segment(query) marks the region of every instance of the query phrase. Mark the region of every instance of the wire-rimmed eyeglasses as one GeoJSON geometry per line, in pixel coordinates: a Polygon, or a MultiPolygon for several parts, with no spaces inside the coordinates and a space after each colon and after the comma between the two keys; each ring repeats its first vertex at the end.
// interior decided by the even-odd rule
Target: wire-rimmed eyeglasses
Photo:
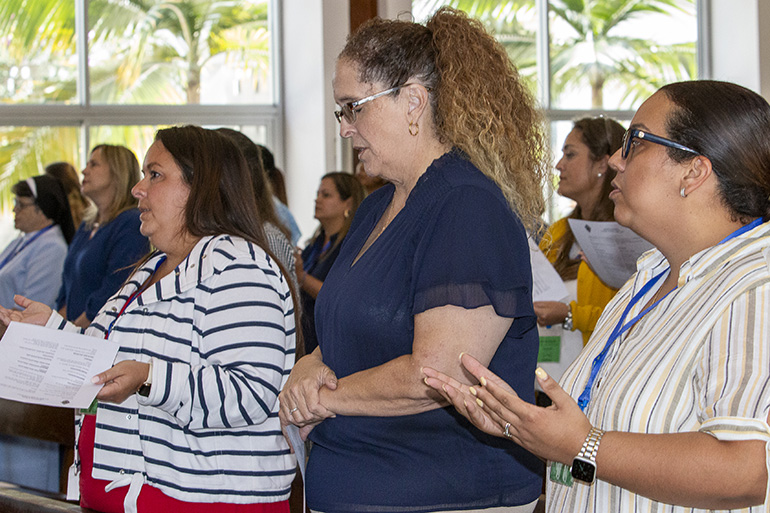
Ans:
{"type": "Polygon", "coordinates": [[[387,95],[411,84],[406,83],[402,85],[391,88],[374,94],[361,99],[343,104],[340,110],[335,111],[334,114],[338,122],[341,123],[343,118],[350,124],[355,123],[357,114],[361,109],[364,104],[386,95],[387,95]]]}

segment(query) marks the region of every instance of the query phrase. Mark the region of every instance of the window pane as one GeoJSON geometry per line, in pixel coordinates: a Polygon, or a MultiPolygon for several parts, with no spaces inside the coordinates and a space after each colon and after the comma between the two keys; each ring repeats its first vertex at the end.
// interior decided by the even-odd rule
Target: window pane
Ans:
{"type": "Polygon", "coordinates": [[[3,0],[0,5],[0,102],[19,104],[60,103],[76,103],[77,60],[75,46],[75,15],[74,0],[3,0]]]}
{"type": "MultiPolygon", "coordinates": [[[[154,141],[157,130],[164,128],[170,125],[162,126],[98,126],[90,128],[89,135],[92,148],[99,144],[110,144],[126,146],[134,152],[141,166],[145,154],[154,141]]],[[[253,125],[251,126],[228,126],[228,128],[241,131],[258,144],[265,144],[267,133],[267,127],[263,125],[253,125]]],[[[206,126],[205,128],[215,129],[221,126],[206,126]]]]}
{"type": "Polygon", "coordinates": [[[89,36],[89,54],[91,101],[98,104],[269,104],[273,102],[273,64],[271,60],[268,14],[268,0],[173,2],[154,0],[142,3],[93,0],[89,2],[90,31],[89,36]]]}
{"type": "Polygon", "coordinates": [[[503,0],[495,2],[475,0],[413,0],[412,7],[415,21],[423,23],[440,7],[446,5],[459,9],[482,22],[487,30],[503,45],[533,95],[537,96],[537,80],[536,39],[538,22],[535,0],[503,0]]]}
{"type": "Polygon", "coordinates": [[[6,126],[0,129],[0,251],[17,234],[13,226],[12,199],[11,187],[20,180],[43,173],[45,165],[59,161],[72,163],[79,171],[78,149],[80,140],[78,127],[12,127],[6,126]]]}
{"type": "Polygon", "coordinates": [[[613,7],[617,2],[606,0],[590,2],[575,2],[567,0],[550,0],[549,23],[552,86],[551,95],[553,108],[584,109],[634,109],[664,83],[697,78],[696,53],[697,25],[694,0],[675,0],[671,8],[671,0],[651,0],[633,3],[631,9],[620,12],[613,7]]]}

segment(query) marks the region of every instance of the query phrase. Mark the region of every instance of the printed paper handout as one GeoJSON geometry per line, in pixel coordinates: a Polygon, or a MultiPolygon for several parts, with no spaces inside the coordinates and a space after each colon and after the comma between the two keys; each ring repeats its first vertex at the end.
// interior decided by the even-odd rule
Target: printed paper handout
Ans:
{"type": "Polygon", "coordinates": [[[3,357],[0,361],[0,397],[25,403],[74,408],[88,408],[102,386],[90,383],[93,376],[112,367],[118,348],[117,344],[110,343],[100,338],[27,324],[11,322],[0,342],[3,357]]]}
{"type": "Polygon", "coordinates": [[[636,271],[636,261],[641,254],[653,247],[651,243],[643,239],[631,230],[614,222],[600,222],[569,219],[570,227],[590,266],[603,282],[612,288],[620,288],[636,271]]]}

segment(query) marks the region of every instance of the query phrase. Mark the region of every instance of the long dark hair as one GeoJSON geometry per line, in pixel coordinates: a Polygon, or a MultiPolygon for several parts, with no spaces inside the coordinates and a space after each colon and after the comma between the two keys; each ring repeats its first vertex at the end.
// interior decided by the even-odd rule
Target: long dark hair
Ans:
{"type": "Polygon", "coordinates": [[[259,148],[249,137],[239,131],[223,127],[215,130],[219,133],[231,138],[235,144],[241,151],[249,166],[253,183],[255,197],[260,216],[263,222],[268,222],[274,225],[285,235],[287,239],[291,241],[291,232],[282,222],[276,213],[273,201],[273,192],[264,169],[259,148]]]}
{"type": "MultiPolygon", "coordinates": [[[[573,130],[578,130],[582,141],[588,148],[591,159],[596,162],[607,156],[612,156],[621,146],[625,129],[615,120],[601,116],[577,119],[574,123],[573,130]]],[[[595,221],[614,221],[614,203],[608,198],[612,188],[611,183],[615,176],[615,171],[607,166],[603,174],[599,199],[592,212],[583,212],[578,205],[568,217],[575,219],[583,219],[595,221]]],[[[550,251],[555,253],[554,267],[564,280],[576,279],[581,258],[570,258],[570,252],[576,240],[568,224],[565,234],[551,245],[550,251]]]]}
{"type": "MultiPolygon", "coordinates": [[[[240,237],[261,247],[271,258],[280,269],[284,277],[289,277],[288,272],[269,249],[253,191],[252,178],[248,164],[233,140],[222,134],[196,126],[189,125],[158,130],[156,137],[170,153],[181,170],[184,181],[189,185],[190,190],[185,210],[185,229],[193,236],[200,237],[226,234],[240,237]]],[[[295,306],[295,326],[300,326],[298,301],[296,291],[290,279],[286,278],[295,306]]],[[[296,329],[297,347],[301,345],[301,329],[296,329]]]]}

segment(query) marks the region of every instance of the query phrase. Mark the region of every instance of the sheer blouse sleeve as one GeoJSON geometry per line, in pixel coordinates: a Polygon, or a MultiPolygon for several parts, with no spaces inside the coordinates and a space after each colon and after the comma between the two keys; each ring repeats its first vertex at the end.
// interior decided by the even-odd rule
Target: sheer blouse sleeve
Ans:
{"type": "Polygon", "coordinates": [[[514,318],[533,315],[531,294],[532,282],[529,252],[525,229],[501,197],[480,187],[467,186],[451,189],[428,215],[423,237],[417,242],[413,272],[413,281],[415,293],[413,314],[446,305],[458,306],[469,309],[492,305],[499,316],[514,318]]]}

